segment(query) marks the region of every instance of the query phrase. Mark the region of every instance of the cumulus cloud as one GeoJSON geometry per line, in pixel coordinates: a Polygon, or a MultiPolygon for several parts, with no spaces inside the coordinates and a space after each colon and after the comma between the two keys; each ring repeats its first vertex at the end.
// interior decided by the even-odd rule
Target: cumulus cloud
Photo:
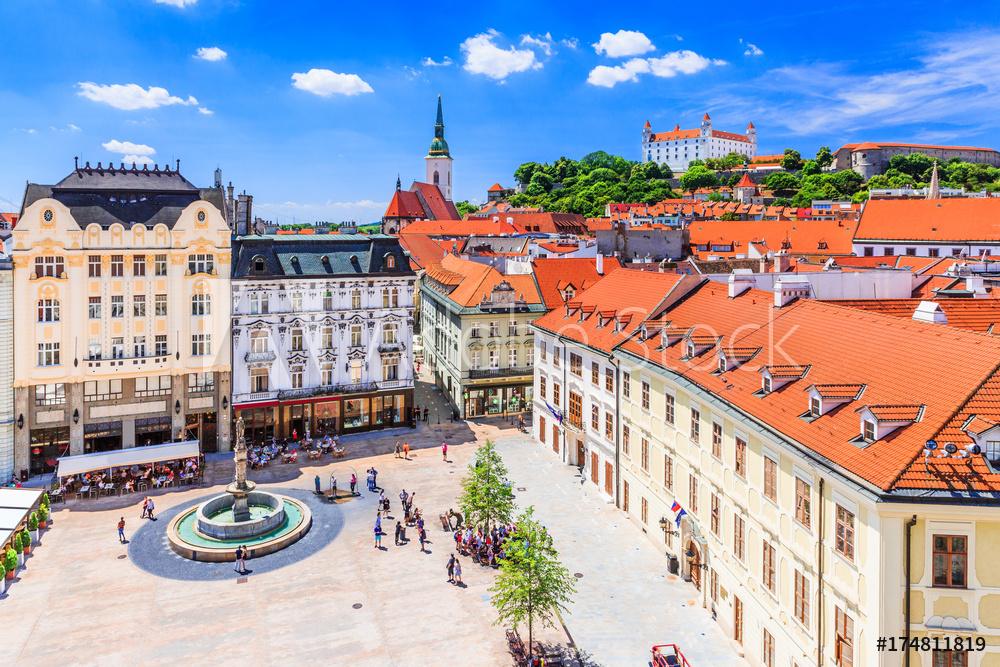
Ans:
{"type": "Polygon", "coordinates": [[[747,42],[746,45],[746,49],[743,55],[754,56],[760,56],[764,54],[764,52],[754,44],[747,42]]]}
{"type": "Polygon", "coordinates": [[[650,65],[648,60],[637,58],[618,66],[613,67],[605,66],[597,66],[590,72],[587,80],[590,84],[609,88],[618,83],[629,81],[637,81],[639,74],[650,72],[650,65]]]}
{"type": "Polygon", "coordinates": [[[183,8],[189,5],[194,5],[198,0],[153,0],[158,4],[163,4],[179,8],[183,8]]]}
{"type": "Polygon", "coordinates": [[[357,75],[337,73],[327,69],[318,69],[314,68],[305,73],[293,73],[292,78],[294,87],[324,97],[328,97],[334,94],[340,94],[348,96],[373,92],[372,87],[357,75]]]}
{"type": "Polygon", "coordinates": [[[521,44],[531,47],[535,47],[544,52],[546,56],[552,56],[554,42],[549,32],[544,35],[541,35],[536,37],[528,34],[522,36],[521,44]]]}
{"type": "Polygon", "coordinates": [[[587,80],[589,84],[610,88],[618,83],[638,80],[639,75],[648,73],[661,78],[669,78],[682,74],[694,74],[710,67],[728,64],[724,60],[710,59],[688,50],[669,52],[660,58],[635,58],[615,67],[597,66],[590,72],[587,80]]]}
{"type": "Polygon", "coordinates": [[[578,47],[579,41],[577,38],[567,38],[559,41],[561,44],[571,49],[575,49],[578,47]]]}
{"type": "Polygon", "coordinates": [[[123,142],[116,140],[112,140],[101,145],[110,152],[124,154],[130,157],[141,156],[150,156],[156,153],[155,149],[145,144],[137,144],[127,141],[123,142]]]}
{"type": "Polygon", "coordinates": [[[646,35],[638,31],[620,30],[616,33],[602,33],[600,41],[592,45],[597,53],[606,55],[607,57],[618,58],[639,55],[652,51],[655,47],[646,35]]]}
{"type": "Polygon", "coordinates": [[[534,51],[529,48],[523,49],[518,49],[512,46],[506,50],[498,46],[493,42],[501,35],[495,30],[491,29],[467,39],[461,44],[461,49],[465,56],[464,69],[475,74],[482,74],[490,78],[501,81],[511,74],[542,67],[542,63],[538,61],[534,51]]]}
{"type": "Polygon", "coordinates": [[[438,67],[449,66],[453,64],[452,58],[445,56],[442,61],[438,62],[429,57],[424,58],[421,62],[421,65],[425,67],[438,67]]]}
{"type": "Polygon", "coordinates": [[[199,107],[198,110],[199,113],[205,115],[213,115],[214,113],[213,111],[204,107],[199,107]]]}
{"type": "Polygon", "coordinates": [[[199,47],[194,57],[204,60],[214,62],[224,60],[228,54],[223,50],[217,47],[199,47]]]}
{"type": "Polygon", "coordinates": [[[146,156],[138,155],[126,155],[121,159],[125,164],[134,163],[138,165],[149,164],[153,164],[154,162],[152,158],[146,156]]]}
{"type": "Polygon", "coordinates": [[[100,85],[90,82],[82,82],[77,84],[80,89],[78,94],[90,100],[107,104],[115,108],[128,111],[140,109],[148,109],[177,104],[184,105],[198,105],[197,100],[191,95],[186,100],[175,96],[171,96],[166,89],[159,87],[151,87],[145,89],[136,84],[124,84],[100,85]]]}
{"type": "Polygon", "coordinates": [[[37,134],[37,130],[35,129],[19,128],[14,128],[14,131],[29,134],[37,134]]]}

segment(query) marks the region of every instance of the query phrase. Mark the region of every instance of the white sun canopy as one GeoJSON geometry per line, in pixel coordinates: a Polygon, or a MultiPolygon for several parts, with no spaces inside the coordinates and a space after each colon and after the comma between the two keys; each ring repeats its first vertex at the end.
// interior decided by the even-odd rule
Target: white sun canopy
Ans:
{"type": "Polygon", "coordinates": [[[59,458],[58,463],[57,476],[64,477],[99,470],[195,457],[200,453],[199,440],[188,441],[149,446],[143,446],[126,449],[59,458]]]}

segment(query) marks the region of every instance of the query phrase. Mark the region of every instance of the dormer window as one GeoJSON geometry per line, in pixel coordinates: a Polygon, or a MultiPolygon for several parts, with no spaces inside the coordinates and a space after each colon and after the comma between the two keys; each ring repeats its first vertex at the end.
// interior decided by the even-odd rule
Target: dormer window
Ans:
{"type": "Polygon", "coordinates": [[[719,362],[718,367],[720,372],[722,373],[726,372],[727,368],[727,364],[725,356],[719,356],[719,362]]]}
{"type": "Polygon", "coordinates": [[[874,421],[870,420],[863,420],[863,438],[868,442],[874,442],[876,439],[876,425],[874,421]]]}
{"type": "Polygon", "coordinates": [[[266,263],[263,257],[258,255],[253,258],[253,271],[256,273],[264,273],[266,270],[266,263]]]}
{"type": "Polygon", "coordinates": [[[821,405],[821,401],[819,397],[814,396],[810,400],[810,414],[815,417],[818,417],[822,415],[821,405]]]}
{"type": "Polygon", "coordinates": [[[689,341],[687,348],[687,354],[690,358],[695,356],[695,346],[693,342],[689,341]]]}
{"type": "Polygon", "coordinates": [[[762,389],[765,394],[771,393],[772,389],[772,381],[769,376],[765,375],[762,379],[762,389]]]}

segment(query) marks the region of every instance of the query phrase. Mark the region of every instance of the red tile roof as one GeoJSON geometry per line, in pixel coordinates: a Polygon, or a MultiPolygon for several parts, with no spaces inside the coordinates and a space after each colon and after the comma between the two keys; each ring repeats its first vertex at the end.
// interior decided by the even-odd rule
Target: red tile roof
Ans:
{"type": "Polygon", "coordinates": [[[429,236],[424,234],[402,234],[399,238],[401,247],[410,253],[409,257],[411,266],[415,270],[422,269],[444,257],[446,251],[429,236]]]}
{"type": "Polygon", "coordinates": [[[527,304],[541,304],[542,301],[533,277],[529,274],[505,276],[491,266],[464,259],[448,254],[439,261],[427,266],[426,275],[430,278],[450,286],[456,287],[446,296],[460,306],[469,307],[478,305],[484,297],[488,298],[494,287],[506,281],[527,304]]]}
{"type": "Polygon", "coordinates": [[[692,222],[688,227],[692,251],[699,255],[713,254],[731,258],[738,254],[747,254],[750,242],[759,243],[775,250],[781,249],[783,241],[789,239],[791,246],[786,250],[793,254],[848,255],[852,253],[854,223],[850,221],[727,221],[704,220],[692,222]],[[724,246],[734,244],[733,251],[722,251],[712,250],[711,245],[724,246]],[[708,250],[696,251],[698,245],[709,245],[708,250]],[[825,250],[820,248],[821,241],[826,243],[825,250]]]}
{"type": "MultiPolygon", "coordinates": [[[[546,306],[550,310],[562,304],[561,291],[571,284],[577,294],[594,285],[602,276],[596,270],[596,258],[540,258],[532,261],[534,277],[546,306]]],[[[604,276],[622,267],[616,258],[604,258],[604,276]]]]}
{"type": "Polygon", "coordinates": [[[857,242],[862,243],[870,240],[899,242],[912,241],[930,241],[968,245],[980,241],[1000,241],[1000,198],[950,198],[933,200],[914,199],[888,200],[873,200],[868,202],[860,218],[855,236],[857,242]]]}
{"type": "MultiPolygon", "coordinates": [[[[1000,299],[992,298],[949,298],[934,301],[944,312],[949,327],[984,333],[1000,333],[1000,299]]],[[[912,319],[914,313],[923,300],[918,298],[908,299],[837,300],[828,300],[824,302],[834,305],[859,309],[905,319],[912,319]]]]}
{"type": "Polygon", "coordinates": [[[736,188],[750,187],[755,188],[757,187],[755,183],[750,179],[748,174],[744,173],[742,177],[735,187],[736,188]]]}
{"type": "Polygon", "coordinates": [[[905,143],[866,142],[859,144],[844,144],[837,152],[844,149],[849,149],[853,152],[859,150],[866,150],[879,149],[885,147],[899,147],[929,149],[942,150],[960,150],[997,152],[993,149],[978,147],[946,146],[937,145],[911,144],[905,143]]]}
{"type": "Polygon", "coordinates": [[[418,182],[414,182],[409,191],[405,192],[398,190],[394,193],[393,197],[383,217],[388,218],[428,219],[433,220],[455,220],[462,219],[453,203],[445,199],[437,185],[418,182]]]}

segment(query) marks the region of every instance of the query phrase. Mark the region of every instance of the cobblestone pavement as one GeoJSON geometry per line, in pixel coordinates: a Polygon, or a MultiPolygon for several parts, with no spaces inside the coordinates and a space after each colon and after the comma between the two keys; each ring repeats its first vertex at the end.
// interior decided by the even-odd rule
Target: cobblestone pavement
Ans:
{"type": "MultiPolygon", "coordinates": [[[[327,661],[361,665],[511,665],[502,629],[487,598],[494,572],[463,560],[464,587],[448,585],[445,564],[453,542],[436,518],[451,507],[477,443],[494,438],[509,467],[521,507],[533,503],[538,517],[549,527],[571,572],[581,572],[576,599],[563,621],[589,665],[647,665],[652,644],[680,642],[694,665],[741,665],[705,610],[688,602],[697,598],[690,584],[668,579],[663,559],[621,512],[597,499],[597,489],[581,484],[575,468],[561,465],[552,454],[500,420],[438,424],[434,414],[449,415],[438,392],[421,382],[417,389],[416,404],[432,406],[432,421],[413,432],[349,441],[347,459],[272,465],[250,475],[261,487],[311,490],[316,473],[326,486],[332,471],[344,479],[357,470],[363,492],[360,498],[340,505],[344,525],[328,546],[302,561],[240,579],[235,572],[211,581],[187,582],[149,574],[131,563],[115,532],[117,520],[125,515],[127,536],[138,530],[140,496],[72,501],[55,507],[53,522],[5,595],[0,597],[5,655],[18,664],[223,664],[262,665],[327,661]],[[411,528],[405,545],[394,546],[391,529],[396,519],[384,520],[383,549],[375,550],[372,531],[377,495],[363,490],[365,470],[373,465],[379,470],[379,482],[393,501],[391,516],[397,516],[400,488],[417,493],[415,505],[424,511],[430,543],[422,554],[411,528]],[[410,460],[395,458],[391,451],[397,439],[410,442],[410,460]],[[441,460],[441,441],[449,442],[448,461],[441,460]]],[[[212,461],[204,486],[155,492],[159,512],[222,492],[232,473],[228,461],[212,461]]],[[[559,627],[536,633],[542,642],[568,644],[568,635],[559,627]]]]}

